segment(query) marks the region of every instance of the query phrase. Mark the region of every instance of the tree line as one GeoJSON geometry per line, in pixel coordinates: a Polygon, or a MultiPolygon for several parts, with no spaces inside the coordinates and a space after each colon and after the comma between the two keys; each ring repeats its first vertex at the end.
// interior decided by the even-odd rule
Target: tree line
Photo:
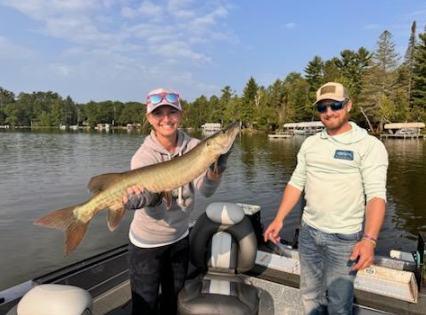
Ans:
{"type": "MultiPolygon", "coordinates": [[[[202,95],[192,102],[182,101],[185,113],[182,127],[198,127],[207,122],[218,122],[224,124],[237,120],[241,121],[245,128],[266,130],[275,129],[288,122],[310,121],[318,119],[313,106],[316,90],[323,84],[330,81],[339,82],[346,86],[354,103],[351,119],[375,132],[381,132],[384,124],[389,122],[426,121],[426,26],[423,33],[416,34],[416,22],[413,22],[405,56],[400,56],[396,49],[392,34],[386,30],[379,37],[374,51],[368,51],[364,46],[356,50],[343,50],[340,55],[324,61],[320,56],[315,56],[306,66],[303,73],[293,72],[265,87],[258,84],[254,78],[250,77],[240,96],[229,86],[224,86],[219,96],[214,95],[209,98],[202,95]]],[[[127,102],[111,101],[97,102],[91,101],[85,104],[78,104],[69,96],[65,98],[53,92],[37,92],[16,94],[0,87],[0,125],[46,127],[51,126],[85,124],[92,127],[99,123],[108,123],[116,125],[145,122],[145,105],[139,102],[127,102]]]]}

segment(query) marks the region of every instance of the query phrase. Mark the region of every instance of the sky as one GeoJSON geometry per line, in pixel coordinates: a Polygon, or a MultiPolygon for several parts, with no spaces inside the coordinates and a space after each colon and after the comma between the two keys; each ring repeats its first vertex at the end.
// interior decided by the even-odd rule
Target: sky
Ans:
{"type": "Polygon", "coordinates": [[[403,56],[407,46],[412,22],[417,21],[417,32],[423,32],[426,24],[426,0],[297,0],[51,0],[0,0],[0,87],[13,92],[53,91],[80,103],[109,100],[144,102],[146,94],[152,89],[163,87],[175,90],[186,100],[193,101],[200,96],[220,95],[223,88],[228,85],[240,96],[251,75],[259,85],[267,86],[295,71],[301,73],[316,54],[326,60],[337,56],[345,49],[356,50],[362,46],[373,52],[381,32],[388,30],[393,36],[397,51],[403,56]]]}

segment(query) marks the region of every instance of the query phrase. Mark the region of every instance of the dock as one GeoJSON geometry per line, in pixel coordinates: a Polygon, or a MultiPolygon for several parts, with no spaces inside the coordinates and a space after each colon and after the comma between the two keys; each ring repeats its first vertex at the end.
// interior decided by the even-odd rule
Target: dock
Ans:
{"type": "Polygon", "coordinates": [[[280,133],[277,133],[273,134],[268,134],[268,138],[290,138],[294,136],[291,134],[280,133]]]}
{"type": "Polygon", "coordinates": [[[384,139],[390,139],[388,138],[399,139],[426,139],[426,135],[422,134],[409,135],[405,134],[381,134],[380,137],[384,139]]]}

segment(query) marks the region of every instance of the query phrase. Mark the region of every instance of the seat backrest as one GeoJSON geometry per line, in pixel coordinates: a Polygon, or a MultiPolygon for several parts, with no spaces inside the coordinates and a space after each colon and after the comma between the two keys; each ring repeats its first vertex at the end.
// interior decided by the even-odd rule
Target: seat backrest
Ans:
{"type": "Polygon", "coordinates": [[[25,294],[17,306],[17,315],[90,315],[93,303],[91,295],[85,290],[74,286],[54,284],[43,284],[35,287],[25,294]]]}
{"type": "Polygon", "coordinates": [[[216,202],[209,205],[206,210],[198,219],[192,230],[190,240],[190,258],[193,265],[203,270],[208,270],[212,272],[225,273],[245,272],[249,270],[254,266],[257,250],[257,242],[253,227],[250,221],[245,215],[241,207],[232,203],[216,202]]]}

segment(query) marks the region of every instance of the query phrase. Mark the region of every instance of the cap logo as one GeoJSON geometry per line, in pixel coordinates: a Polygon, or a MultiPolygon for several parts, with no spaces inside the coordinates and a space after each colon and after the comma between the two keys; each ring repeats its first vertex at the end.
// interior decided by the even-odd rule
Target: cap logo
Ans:
{"type": "Polygon", "coordinates": [[[322,88],[321,89],[320,95],[326,94],[329,93],[335,93],[336,91],[336,87],[334,86],[326,86],[322,88]]]}

